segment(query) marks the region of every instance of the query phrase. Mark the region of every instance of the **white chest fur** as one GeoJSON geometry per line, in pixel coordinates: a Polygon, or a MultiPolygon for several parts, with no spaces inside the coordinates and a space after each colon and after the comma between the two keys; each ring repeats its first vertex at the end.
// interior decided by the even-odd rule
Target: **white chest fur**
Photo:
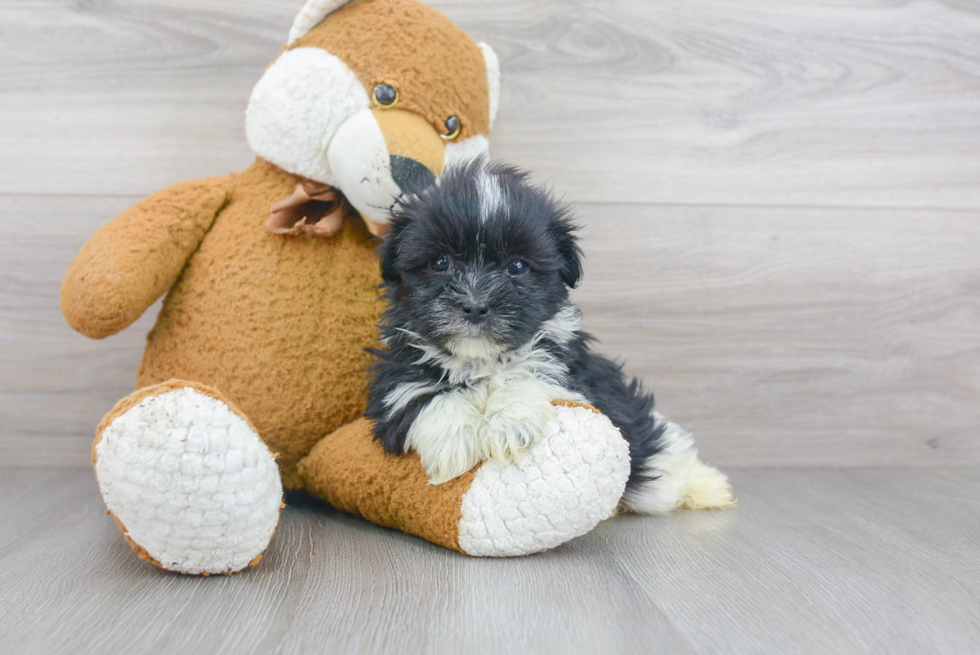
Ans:
{"type": "Polygon", "coordinates": [[[391,414],[397,413],[418,397],[439,391],[420,412],[409,430],[405,447],[418,453],[433,485],[448,481],[468,471],[480,462],[489,459],[508,461],[520,458],[536,437],[543,434],[554,413],[551,401],[556,399],[587,400],[564,387],[568,368],[553,353],[541,346],[544,339],[566,344],[578,330],[579,312],[573,305],[567,305],[545,324],[530,342],[519,348],[501,353],[492,353],[485,347],[482,356],[468,356],[467,348],[454,348],[455,354],[419,341],[416,346],[421,353],[418,364],[435,363],[444,373],[438,383],[412,382],[400,385],[386,396],[385,404],[391,414]]]}
{"type": "Polygon", "coordinates": [[[581,399],[578,395],[565,389],[551,380],[523,370],[495,373],[435,396],[421,411],[407,433],[406,449],[418,452],[432,484],[437,484],[450,480],[468,471],[481,461],[494,459],[505,462],[520,458],[538,436],[543,435],[548,423],[555,416],[551,401],[557,399],[581,399]]]}

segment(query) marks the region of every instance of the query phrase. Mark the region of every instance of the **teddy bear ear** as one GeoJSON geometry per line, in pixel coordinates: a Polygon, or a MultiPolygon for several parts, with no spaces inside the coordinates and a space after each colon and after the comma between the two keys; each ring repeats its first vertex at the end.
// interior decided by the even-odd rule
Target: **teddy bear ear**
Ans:
{"type": "Polygon", "coordinates": [[[490,127],[492,127],[496,117],[499,105],[500,87],[501,89],[499,60],[496,53],[488,44],[482,42],[477,44],[482,52],[486,68],[489,94],[489,107],[490,127]]]}
{"type": "Polygon", "coordinates": [[[307,0],[299,13],[296,17],[290,31],[287,45],[291,44],[314,28],[329,14],[351,0],[307,0]]]}

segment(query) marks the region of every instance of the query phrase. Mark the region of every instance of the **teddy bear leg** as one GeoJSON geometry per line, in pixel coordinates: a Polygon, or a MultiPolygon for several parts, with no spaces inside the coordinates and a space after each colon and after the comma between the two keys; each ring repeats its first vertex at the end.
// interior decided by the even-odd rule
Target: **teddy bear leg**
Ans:
{"type": "Polygon", "coordinates": [[[274,457],[243,414],[211,387],[179,380],[172,380],[138,390],[120,401],[100,422],[93,447],[93,460],[100,489],[108,509],[131,546],[144,559],[164,569],[181,573],[205,575],[233,573],[258,563],[269,544],[278,523],[283,494],[279,472],[274,457]]]}
{"type": "Polygon", "coordinates": [[[389,455],[372,439],[371,424],[366,418],[347,425],[320,441],[298,467],[308,492],[342,509],[387,527],[396,528],[471,556],[518,556],[550,549],[589,531],[614,512],[623,493],[630,470],[628,446],[610,420],[591,408],[577,403],[565,403],[558,406],[545,431],[516,462],[487,461],[462,476],[440,485],[430,484],[417,454],[389,455]]]}

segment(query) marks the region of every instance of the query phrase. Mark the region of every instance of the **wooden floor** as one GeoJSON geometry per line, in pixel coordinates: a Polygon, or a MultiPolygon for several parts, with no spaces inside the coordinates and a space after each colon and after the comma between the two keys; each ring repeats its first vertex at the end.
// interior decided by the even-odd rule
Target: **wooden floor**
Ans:
{"type": "Polygon", "coordinates": [[[741,505],[730,512],[681,512],[666,518],[619,516],[602,523],[596,531],[545,554],[509,560],[474,560],[316,505],[289,507],[266,559],[253,571],[231,577],[191,578],[160,571],[136,558],[103,510],[92,472],[86,469],[0,468],[0,653],[231,653],[598,653],[604,654],[707,653],[944,653],[962,655],[980,652],[980,468],[938,469],[732,470],[741,505]]]}

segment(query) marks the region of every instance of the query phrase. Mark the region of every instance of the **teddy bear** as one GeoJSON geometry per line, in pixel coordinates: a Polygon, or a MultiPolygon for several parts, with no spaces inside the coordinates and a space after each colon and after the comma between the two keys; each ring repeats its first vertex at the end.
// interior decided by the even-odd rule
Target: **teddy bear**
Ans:
{"type": "MultiPolygon", "coordinates": [[[[61,289],[61,309],[72,328],[99,340],[130,326],[158,297],[165,296],[136,377],[136,390],[108,412],[96,430],[92,459],[107,509],[138,556],[162,568],[186,574],[229,574],[258,564],[278,527],[285,491],[305,492],[383,526],[397,528],[467,555],[512,557],[551,548],[586,532],[616,510],[629,473],[626,443],[606,417],[583,403],[556,402],[555,418],[519,461],[490,461],[445,484],[430,485],[415,454],[389,455],[372,438],[365,410],[371,346],[377,345],[379,265],[375,251],[392,210],[410,189],[435,181],[447,164],[487,154],[500,94],[499,62],[491,47],[477,43],[437,11],[416,0],[307,0],[294,21],[286,44],[255,86],[245,114],[246,138],[258,159],[243,172],[177,184],[147,197],[97,231],[70,264],[61,289]]],[[[679,489],[664,507],[720,504],[693,485],[679,489]]]]}

